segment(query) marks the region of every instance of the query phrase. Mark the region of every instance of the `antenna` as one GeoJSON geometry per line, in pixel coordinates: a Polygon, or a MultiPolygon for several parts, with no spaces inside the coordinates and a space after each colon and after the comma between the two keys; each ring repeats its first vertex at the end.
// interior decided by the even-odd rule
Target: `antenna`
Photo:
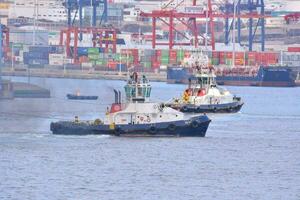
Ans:
{"type": "Polygon", "coordinates": [[[118,97],[119,102],[117,103],[121,104],[121,91],[118,91],[118,95],[119,99],[118,97]]]}
{"type": "Polygon", "coordinates": [[[114,88],[115,98],[115,103],[117,104],[119,99],[118,94],[118,93],[114,88]]]}

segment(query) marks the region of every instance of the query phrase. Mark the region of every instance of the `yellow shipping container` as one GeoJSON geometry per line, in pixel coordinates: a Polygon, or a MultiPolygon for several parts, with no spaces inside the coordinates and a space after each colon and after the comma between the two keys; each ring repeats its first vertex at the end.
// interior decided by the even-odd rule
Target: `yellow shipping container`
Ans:
{"type": "Polygon", "coordinates": [[[9,9],[9,4],[7,3],[0,3],[0,9],[9,9]]]}

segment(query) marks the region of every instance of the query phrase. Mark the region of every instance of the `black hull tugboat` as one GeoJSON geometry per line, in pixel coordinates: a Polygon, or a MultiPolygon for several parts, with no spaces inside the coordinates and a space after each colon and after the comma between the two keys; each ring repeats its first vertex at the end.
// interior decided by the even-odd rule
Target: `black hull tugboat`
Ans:
{"type": "Polygon", "coordinates": [[[208,65],[208,57],[201,52],[194,52],[191,56],[187,63],[187,64],[193,68],[194,72],[195,80],[189,79],[188,88],[184,92],[182,98],[173,99],[171,103],[165,104],[170,107],[185,113],[234,113],[240,111],[243,105],[241,98],[233,95],[227,90],[218,86],[216,82],[216,77],[214,73],[214,69],[208,65]]]}
{"type": "Polygon", "coordinates": [[[145,76],[139,79],[137,73],[133,73],[125,86],[126,100],[125,104],[121,104],[121,92],[115,90],[115,101],[107,112],[104,121],[97,119],[91,122],[87,121],[80,121],[76,116],[74,121],[68,121],[52,122],[50,128],[53,134],[74,135],[86,135],[93,134],[102,135],[142,137],[168,137],[172,136],[179,137],[204,137],[211,121],[207,116],[202,114],[194,117],[188,117],[183,113],[172,108],[164,106],[164,104],[152,102],[150,100],[151,86],[145,76]]]}

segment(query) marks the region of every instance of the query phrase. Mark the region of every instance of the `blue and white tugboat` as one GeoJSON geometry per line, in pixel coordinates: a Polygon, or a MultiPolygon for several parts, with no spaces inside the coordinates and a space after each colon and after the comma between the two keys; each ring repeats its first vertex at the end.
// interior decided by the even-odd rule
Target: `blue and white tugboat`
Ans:
{"type": "Polygon", "coordinates": [[[242,108],[243,104],[240,97],[233,95],[227,90],[218,86],[216,82],[216,76],[213,67],[210,67],[208,63],[208,57],[201,52],[194,52],[191,56],[187,64],[193,68],[194,72],[194,78],[189,80],[188,88],[184,92],[182,98],[177,98],[173,99],[171,103],[167,103],[166,105],[182,112],[191,113],[233,113],[237,112],[242,108]]]}
{"type": "Polygon", "coordinates": [[[126,103],[121,105],[121,92],[115,91],[115,101],[107,112],[104,120],[102,121],[98,119],[92,122],[80,122],[76,117],[74,121],[63,121],[51,123],[51,131],[55,134],[85,135],[90,134],[110,135],[119,136],[173,136],[204,137],[211,120],[205,115],[201,115],[192,117],[188,117],[183,113],[172,108],[163,106],[165,104],[150,102],[151,86],[145,76],[139,78],[137,73],[133,73],[130,77],[125,87],[126,99],[126,103]]]}

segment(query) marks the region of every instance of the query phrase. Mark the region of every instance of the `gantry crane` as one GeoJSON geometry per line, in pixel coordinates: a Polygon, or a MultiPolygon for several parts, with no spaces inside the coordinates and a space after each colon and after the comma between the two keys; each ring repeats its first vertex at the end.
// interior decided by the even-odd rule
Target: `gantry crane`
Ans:
{"type": "MultiPolygon", "coordinates": [[[[193,43],[176,43],[174,40],[174,31],[186,38],[185,34],[179,31],[175,27],[175,21],[184,25],[188,30],[192,32],[194,39],[193,45],[198,48],[198,36],[202,37],[204,40],[208,40],[207,36],[204,36],[198,33],[197,20],[198,19],[208,18],[209,22],[209,27],[211,36],[209,40],[212,50],[215,50],[214,18],[221,18],[225,19],[225,43],[228,43],[229,39],[229,34],[230,30],[229,25],[229,19],[234,19],[233,5],[236,5],[237,13],[235,16],[238,20],[238,23],[240,23],[241,19],[249,19],[249,50],[253,50],[252,49],[254,38],[258,25],[261,25],[261,42],[262,50],[264,50],[265,31],[264,26],[264,18],[269,16],[264,15],[264,4],[263,0],[248,0],[247,8],[249,12],[244,13],[239,11],[245,10],[246,5],[241,3],[241,0],[235,0],[238,2],[234,4],[226,2],[224,8],[225,12],[219,12],[213,11],[212,7],[213,3],[211,0],[207,0],[207,9],[202,12],[198,13],[191,13],[179,12],[176,10],[177,6],[171,9],[166,9],[170,2],[174,2],[174,0],[170,0],[170,1],[163,9],[159,10],[154,10],[149,13],[141,12],[142,17],[152,17],[152,48],[154,48],[158,45],[168,45],[170,50],[177,45],[190,45],[193,43]],[[161,43],[156,41],[157,20],[160,20],[164,24],[169,27],[169,39],[168,43],[161,43]],[[257,24],[253,34],[253,19],[258,19],[257,24]],[[256,8],[260,8],[260,12],[257,12],[256,8]]],[[[237,25],[239,35],[238,36],[240,42],[240,34],[241,26],[237,25]]],[[[197,0],[192,0],[192,6],[197,6],[197,0]]]]}
{"type": "Polygon", "coordinates": [[[117,34],[118,30],[106,24],[108,20],[108,4],[107,0],[67,0],[63,5],[67,8],[68,16],[68,28],[61,30],[60,37],[60,45],[66,46],[66,53],[68,57],[74,57],[74,63],[78,63],[78,56],[77,52],[79,40],[80,42],[83,38],[83,34],[93,34],[92,42],[94,47],[98,47],[105,48],[106,51],[108,51],[110,45],[112,45],[112,52],[116,52],[117,34]],[[93,10],[92,15],[92,27],[83,27],[83,8],[92,6],[93,10]],[[97,8],[102,4],[103,6],[103,12],[100,19],[100,23],[101,24],[97,25],[97,8]],[[75,21],[79,12],[79,27],[75,25],[75,21]],[[72,18],[72,12],[75,12],[73,19],[72,18]],[[71,38],[73,38],[73,44],[71,44],[71,38]],[[104,25],[101,23],[104,22],[104,25]]]}

